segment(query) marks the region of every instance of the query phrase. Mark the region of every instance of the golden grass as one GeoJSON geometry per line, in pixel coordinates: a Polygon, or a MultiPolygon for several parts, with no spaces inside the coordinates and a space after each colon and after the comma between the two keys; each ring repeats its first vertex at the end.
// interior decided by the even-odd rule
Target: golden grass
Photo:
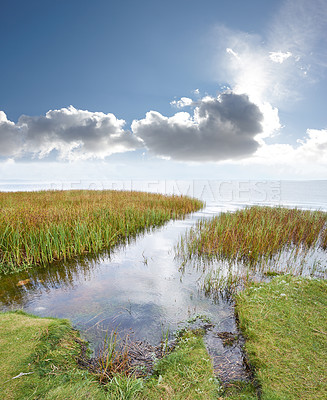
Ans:
{"type": "Polygon", "coordinates": [[[255,265],[271,258],[285,250],[293,250],[293,256],[297,256],[299,252],[318,246],[324,250],[327,250],[327,231],[326,227],[327,213],[318,211],[311,211],[278,207],[273,208],[256,206],[239,210],[234,213],[223,213],[208,221],[200,221],[195,229],[191,229],[181,243],[180,252],[185,256],[190,258],[196,256],[209,259],[213,258],[233,262],[241,262],[255,265]]]}
{"type": "Polygon", "coordinates": [[[8,273],[39,264],[46,264],[56,260],[64,259],[88,252],[97,252],[105,248],[109,248],[151,227],[158,226],[173,218],[181,217],[202,207],[202,202],[185,197],[159,195],[141,192],[107,191],[82,191],[52,191],[30,192],[0,193],[0,273],[8,273]]]}
{"type": "Polygon", "coordinates": [[[183,262],[180,270],[184,271],[189,261],[202,270],[205,275],[202,286],[206,294],[216,296],[225,295],[229,297],[245,286],[254,278],[278,274],[309,275],[317,277],[326,277],[326,269],[323,257],[326,257],[327,243],[327,212],[283,208],[279,207],[262,207],[256,206],[236,211],[232,213],[223,213],[209,220],[202,220],[182,237],[176,251],[183,262]]]}

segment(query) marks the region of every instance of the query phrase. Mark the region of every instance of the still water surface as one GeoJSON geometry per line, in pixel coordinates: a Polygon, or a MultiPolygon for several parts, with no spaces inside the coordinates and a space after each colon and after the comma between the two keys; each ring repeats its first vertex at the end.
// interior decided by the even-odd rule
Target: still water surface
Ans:
{"type": "MultiPolygon", "coordinates": [[[[153,344],[158,344],[168,329],[172,332],[184,326],[187,320],[197,315],[204,315],[210,318],[214,326],[207,333],[206,340],[210,352],[215,359],[216,371],[224,376],[241,378],[244,374],[241,349],[237,342],[233,348],[225,348],[216,336],[217,332],[237,332],[233,304],[222,298],[218,301],[204,295],[199,286],[200,273],[190,268],[183,276],[179,269],[181,264],[175,257],[174,248],[177,244],[181,235],[201,218],[209,218],[221,212],[241,208],[252,202],[214,201],[207,196],[207,206],[203,210],[188,216],[182,220],[172,221],[164,226],[141,235],[131,242],[115,249],[112,253],[73,259],[68,262],[55,263],[47,267],[1,278],[0,289],[0,311],[19,309],[41,316],[68,318],[95,349],[108,331],[115,329],[122,334],[131,334],[135,340],[146,340],[153,344]],[[19,284],[22,280],[26,284],[19,284]]],[[[311,186],[311,195],[304,196],[304,188],[298,187],[298,194],[292,190],[282,202],[279,198],[278,202],[286,205],[307,208],[327,209],[327,204],[323,203],[327,196],[327,184],[324,188],[326,197],[322,196],[322,185],[311,186]],[[302,189],[302,198],[299,193],[302,189]]]]}

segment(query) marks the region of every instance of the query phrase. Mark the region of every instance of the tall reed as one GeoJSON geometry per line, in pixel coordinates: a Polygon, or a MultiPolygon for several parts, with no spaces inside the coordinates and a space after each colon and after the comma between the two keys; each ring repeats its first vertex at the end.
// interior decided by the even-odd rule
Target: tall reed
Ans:
{"type": "Polygon", "coordinates": [[[256,264],[264,259],[268,259],[286,249],[295,249],[295,254],[301,250],[318,246],[323,249],[327,250],[327,231],[326,227],[327,213],[316,211],[311,211],[278,207],[274,208],[254,206],[233,212],[223,213],[209,221],[203,220],[199,221],[195,228],[191,229],[183,239],[179,247],[180,252],[186,257],[198,256],[203,258],[236,261],[242,261],[252,264],[256,264]]]}
{"type": "MultiPolygon", "coordinates": [[[[312,252],[319,251],[323,253],[327,250],[327,213],[319,211],[312,211],[279,207],[265,207],[255,206],[232,212],[223,213],[209,220],[201,220],[181,238],[177,251],[183,262],[183,267],[191,260],[207,274],[204,280],[203,287],[208,293],[220,288],[236,290],[240,283],[248,280],[249,274],[253,275],[259,272],[272,272],[291,273],[300,275],[304,272],[314,274],[321,263],[314,260],[313,265],[308,267],[306,262],[312,252]],[[210,269],[210,265],[218,261],[218,267],[214,270],[210,269]]],[[[326,268],[322,266],[324,275],[326,268]]]]}
{"type": "Polygon", "coordinates": [[[152,227],[161,225],[170,219],[181,217],[202,207],[202,203],[197,200],[179,196],[168,196],[138,192],[116,191],[83,191],[52,191],[30,192],[0,193],[0,273],[8,273],[20,270],[35,265],[46,264],[55,260],[66,259],[76,255],[91,252],[97,252],[105,248],[110,248],[119,242],[123,242],[143,231],[152,227]]]}

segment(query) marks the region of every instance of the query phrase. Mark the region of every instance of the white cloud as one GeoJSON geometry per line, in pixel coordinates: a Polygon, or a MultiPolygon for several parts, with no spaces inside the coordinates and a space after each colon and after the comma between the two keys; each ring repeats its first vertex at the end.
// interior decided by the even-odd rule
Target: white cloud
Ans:
{"type": "Polygon", "coordinates": [[[0,112],[0,155],[7,157],[31,156],[41,158],[45,157],[54,151],[59,159],[70,160],[96,158],[104,158],[112,154],[133,150],[140,147],[140,142],[129,132],[124,130],[125,121],[117,119],[112,113],[91,112],[70,107],[57,110],[50,110],[43,116],[34,117],[22,115],[16,124],[7,120],[5,113],[0,112]]]}
{"type": "Polygon", "coordinates": [[[231,55],[235,57],[235,58],[239,60],[240,58],[237,53],[230,48],[226,48],[226,53],[231,55]]]}
{"type": "Polygon", "coordinates": [[[299,146],[295,151],[296,155],[296,161],[301,162],[304,160],[313,163],[323,164],[327,166],[327,129],[318,130],[316,129],[307,129],[307,137],[302,140],[298,140],[299,146]]]}
{"type": "Polygon", "coordinates": [[[193,101],[192,99],[186,97],[182,97],[181,99],[177,101],[175,100],[170,103],[171,105],[176,107],[179,108],[184,108],[184,107],[192,105],[193,101]]]}
{"type": "Polygon", "coordinates": [[[284,53],[280,51],[278,52],[271,52],[269,53],[269,57],[273,62],[282,64],[282,63],[290,57],[292,56],[292,53],[288,51],[289,52],[284,53]]]}
{"type": "Polygon", "coordinates": [[[255,164],[275,166],[278,168],[303,168],[303,172],[307,168],[313,169],[319,167],[327,168],[327,130],[325,129],[320,130],[312,129],[308,129],[304,138],[297,141],[297,145],[295,146],[288,144],[272,144],[270,145],[264,144],[258,148],[257,152],[252,156],[242,161],[242,163],[248,165],[255,164]]]}
{"type": "Polygon", "coordinates": [[[251,103],[246,95],[239,95],[228,92],[221,94],[218,98],[206,97],[198,101],[192,116],[186,112],[180,112],[170,117],[166,117],[155,111],[148,112],[143,120],[134,120],[132,124],[132,130],[135,135],[143,140],[144,144],[152,154],[181,161],[219,161],[229,159],[238,159],[253,154],[259,146],[256,136],[262,132],[262,115],[259,109],[255,104],[251,103]]]}
{"type": "Polygon", "coordinates": [[[227,82],[235,93],[248,95],[250,100],[258,105],[264,116],[264,136],[268,136],[280,130],[281,126],[278,114],[279,109],[304,98],[308,85],[316,82],[319,75],[327,65],[326,37],[327,25],[327,5],[325,0],[313,0],[309,2],[305,0],[286,0],[266,31],[265,36],[229,29],[223,26],[216,27],[215,36],[215,48],[217,49],[214,78],[219,81],[227,82]]]}

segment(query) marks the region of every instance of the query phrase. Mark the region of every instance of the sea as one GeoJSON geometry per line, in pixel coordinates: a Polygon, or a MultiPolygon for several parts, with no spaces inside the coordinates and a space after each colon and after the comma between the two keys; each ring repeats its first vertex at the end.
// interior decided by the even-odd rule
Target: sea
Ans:
{"type": "Polygon", "coordinates": [[[230,207],[235,206],[256,204],[295,207],[306,209],[312,209],[327,210],[327,180],[309,180],[305,181],[297,180],[248,180],[198,179],[196,180],[104,180],[94,181],[86,180],[64,181],[54,181],[0,180],[0,192],[55,190],[114,190],[141,191],[171,195],[187,195],[205,201],[207,205],[226,205],[230,207]]]}

